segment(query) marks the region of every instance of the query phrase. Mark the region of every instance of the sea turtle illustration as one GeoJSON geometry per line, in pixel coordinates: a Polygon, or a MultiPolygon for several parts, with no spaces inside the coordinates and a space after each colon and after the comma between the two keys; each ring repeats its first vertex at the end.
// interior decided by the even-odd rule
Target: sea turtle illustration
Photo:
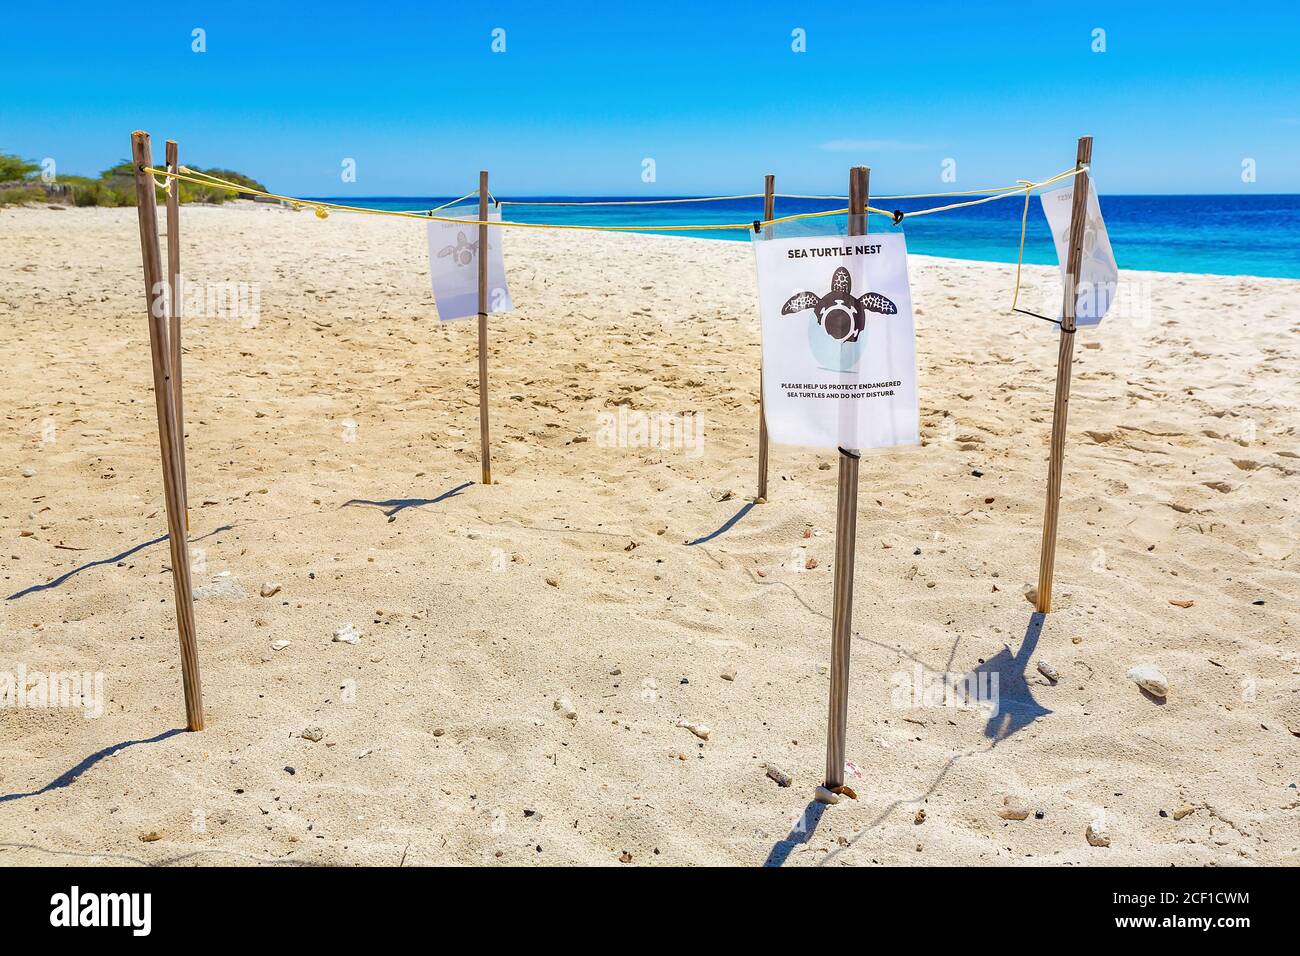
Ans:
{"type": "Polygon", "coordinates": [[[822,296],[805,291],[792,296],[782,307],[781,314],[793,314],[809,309],[814,310],[818,322],[830,337],[842,343],[855,343],[866,325],[866,312],[893,315],[897,314],[897,306],[881,293],[869,292],[855,298],[851,291],[852,281],[849,271],[841,265],[833,273],[830,292],[822,296]]]}
{"type": "Polygon", "coordinates": [[[455,264],[461,266],[466,266],[471,264],[478,250],[479,241],[469,242],[464,231],[458,231],[456,245],[446,245],[438,254],[438,258],[452,256],[455,264]]]}

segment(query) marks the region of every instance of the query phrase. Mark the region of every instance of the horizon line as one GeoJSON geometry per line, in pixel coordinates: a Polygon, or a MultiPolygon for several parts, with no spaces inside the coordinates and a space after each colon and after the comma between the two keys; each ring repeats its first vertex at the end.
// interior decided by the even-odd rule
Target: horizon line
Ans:
{"type": "MultiPolygon", "coordinates": [[[[683,193],[644,195],[625,193],[592,193],[588,194],[568,193],[545,194],[541,193],[518,193],[515,197],[540,200],[589,199],[635,199],[645,201],[665,199],[701,199],[716,198],[721,202],[730,197],[712,197],[705,194],[683,193]]],[[[1100,196],[1147,198],[1182,197],[1233,198],[1244,196],[1273,197],[1300,197],[1300,191],[1290,192],[1259,192],[1245,191],[1229,193],[1219,192],[1176,192],[1160,193],[1138,192],[1108,192],[1099,193],[1100,196]]],[[[335,194],[304,194],[296,198],[322,200],[346,199],[351,200],[419,200],[451,198],[451,193],[410,195],[388,194],[363,195],[335,194]]],[[[904,198],[935,198],[943,193],[918,194],[904,198]]],[[[503,194],[494,198],[498,201],[513,202],[512,196],[503,194]]],[[[762,198],[762,193],[743,194],[743,198],[762,198]]],[[[831,199],[846,199],[846,196],[827,194],[831,199]]],[[[989,190],[990,195],[1011,190],[989,190]]],[[[777,193],[776,198],[783,198],[783,194],[777,193]]]]}

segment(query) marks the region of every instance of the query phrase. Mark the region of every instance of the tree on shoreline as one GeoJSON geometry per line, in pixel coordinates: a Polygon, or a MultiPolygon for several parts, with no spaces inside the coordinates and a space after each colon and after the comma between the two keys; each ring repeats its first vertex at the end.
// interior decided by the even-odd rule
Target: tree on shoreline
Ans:
{"type": "Polygon", "coordinates": [[[0,183],[24,180],[28,179],[31,175],[39,170],[39,165],[32,161],[24,160],[19,156],[12,154],[0,153],[0,183]]]}
{"type": "MultiPolygon", "coordinates": [[[[97,178],[71,175],[58,176],[58,183],[71,187],[72,201],[76,206],[134,206],[136,202],[134,171],[129,159],[103,171],[97,178]]],[[[0,189],[0,206],[47,201],[47,190],[36,176],[41,167],[37,163],[23,159],[18,155],[0,152],[0,184],[13,183],[18,185],[0,189]]],[[[231,189],[180,182],[180,202],[186,203],[220,204],[235,198],[253,198],[253,194],[231,189]]],[[[229,170],[192,168],[198,171],[263,192],[267,191],[263,184],[243,174],[229,170]]],[[[163,191],[159,190],[159,200],[163,199],[163,191]]]]}

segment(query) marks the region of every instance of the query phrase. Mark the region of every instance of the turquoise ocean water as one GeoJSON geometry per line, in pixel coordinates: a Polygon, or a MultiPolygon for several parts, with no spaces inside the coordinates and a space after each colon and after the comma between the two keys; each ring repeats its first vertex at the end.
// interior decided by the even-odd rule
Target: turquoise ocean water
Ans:
{"type": "MultiPolygon", "coordinates": [[[[1243,195],[1154,196],[1104,195],[1099,200],[1118,263],[1121,269],[1300,278],[1300,195],[1243,195]]],[[[912,220],[895,227],[887,217],[872,216],[871,231],[904,231],[912,253],[987,261],[1015,262],[1024,199],[1011,198],[912,220]]],[[[512,205],[510,200],[610,200],[642,197],[504,197],[504,218],[515,221],[605,225],[730,223],[748,222],[762,215],[761,199],[640,206],[566,206],[512,205]]],[[[1024,261],[1039,264],[1055,264],[1056,256],[1037,195],[1030,204],[1024,261]]],[[[332,200],[372,208],[423,211],[454,197],[346,197],[332,200]]],[[[844,207],[844,201],[777,199],[776,216],[844,207]]],[[[790,225],[778,234],[843,231],[843,217],[829,217],[790,225]]],[[[872,205],[907,210],[943,204],[954,200],[873,200],[872,205]]],[[[749,241],[746,230],[666,233],[727,241],[749,241]]],[[[456,206],[455,214],[472,215],[475,205],[456,206]]]]}

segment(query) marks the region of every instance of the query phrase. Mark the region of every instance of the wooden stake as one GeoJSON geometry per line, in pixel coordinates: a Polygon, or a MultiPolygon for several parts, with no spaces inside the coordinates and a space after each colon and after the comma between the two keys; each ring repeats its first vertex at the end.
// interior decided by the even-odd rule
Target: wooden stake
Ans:
{"type": "MultiPolygon", "coordinates": [[[[762,364],[760,359],[760,423],[758,465],[758,483],[756,503],[763,503],[767,501],[769,441],[765,415],[762,380],[762,364]]],[[[770,174],[765,177],[763,219],[768,221],[774,218],[774,175],[770,174]]],[[[772,227],[768,226],[765,229],[765,238],[770,239],[772,235],[772,227]]]]}
{"type": "MultiPolygon", "coordinates": [[[[169,318],[168,341],[171,362],[173,406],[175,411],[176,432],[174,442],[179,462],[181,503],[184,511],[185,529],[188,536],[190,525],[189,518],[182,382],[182,351],[181,328],[182,294],[180,272],[179,180],[170,179],[166,203],[169,303],[169,318]]],[[[169,171],[176,172],[178,168],[178,143],[169,139],[165,145],[165,156],[169,171]]]]}
{"type": "MultiPolygon", "coordinates": [[[[826,771],[824,787],[828,792],[844,785],[849,675],[859,470],[858,451],[840,448],[834,566],[832,646],[830,682],[826,771]]],[[[866,210],[869,192],[869,168],[856,167],[850,171],[848,235],[865,235],[868,231],[866,210]]]]}
{"type": "Polygon", "coordinates": [[[163,470],[164,497],[167,515],[174,596],[180,645],[183,683],[188,729],[195,731],[203,729],[203,714],[188,546],[184,528],[179,465],[176,454],[175,437],[178,433],[173,398],[172,373],[165,314],[163,269],[159,242],[154,175],[145,170],[153,166],[149,133],[136,130],[131,137],[137,196],[137,203],[155,396],[163,470]]]}
{"type": "Polygon", "coordinates": [[[479,397],[482,481],[484,485],[492,485],[489,427],[487,344],[488,282],[488,228],[486,224],[488,213],[488,171],[481,171],[479,183],[478,228],[478,347],[479,397]]]}
{"type": "MultiPolygon", "coordinates": [[[[1074,346],[1078,279],[1080,272],[1083,240],[1088,209],[1089,175],[1085,172],[1075,176],[1062,312],[1049,461],[1048,486],[1041,547],[1036,611],[1049,614],[1051,605],[1058,521],[1074,346]]],[[[1076,161],[1077,167],[1091,164],[1092,138],[1085,136],[1078,139],[1076,161]]]]}

